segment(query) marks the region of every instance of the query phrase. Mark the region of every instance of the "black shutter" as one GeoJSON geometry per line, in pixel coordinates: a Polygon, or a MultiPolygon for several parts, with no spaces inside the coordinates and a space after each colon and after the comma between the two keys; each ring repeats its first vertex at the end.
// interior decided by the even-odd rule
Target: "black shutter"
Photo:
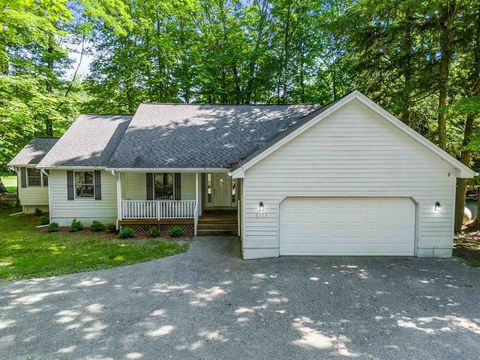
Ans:
{"type": "Polygon", "coordinates": [[[154,196],[154,188],[153,184],[154,180],[153,177],[153,173],[147,173],[146,176],[146,194],[147,200],[153,200],[154,196]]]}
{"type": "Polygon", "coordinates": [[[67,171],[67,199],[70,200],[74,200],[74,180],[73,171],[67,171]]]}
{"type": "Polygon", "coordinates": [[[27,186],[27,179],[26,168],[22,168],[20,169],[21,173],[21,186],[22,188],[26,188],[27,186]]]}
{"type": "Polygon", "coordinates": [[[95,200],[101,200],[102,198],[101,178],[101,171],[97,170],[94,171],[95,179],[95,200]]]}
{"type": "Polygon", "coordinates": [[[174,199],[177,200],[181,200],[181,173],[175,173],[174,176],[174,187],[175,185],[174,194],[174,199]]]}

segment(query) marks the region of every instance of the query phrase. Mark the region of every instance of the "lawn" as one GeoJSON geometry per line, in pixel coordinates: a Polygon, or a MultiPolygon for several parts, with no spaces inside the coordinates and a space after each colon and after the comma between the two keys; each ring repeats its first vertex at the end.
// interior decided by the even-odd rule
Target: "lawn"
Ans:
{"type": "Polygon", "coordinates": [[[15,193],[17,189],[17,177],[15,176],[2,176],[1,178],[3,183],[5,186],[8,192],[13,193],[15,193]]]}
{"type": "Polygon", "coordinates": [[[116,266],[137,263],[181,253],[187,251],[188,245],[176,242],[157,239],[135,239],[121,240],[114,238],[112,234],[100,233],[94,233],[88,230],[77,233],[44,233],[35,228],[40,220],[34,216],[25,215],[10,217],[9,214],[16,213],[19,209],[15,209],[0,209],[0,280],[9,280],[42,277],[108,268],[116,266]]]}

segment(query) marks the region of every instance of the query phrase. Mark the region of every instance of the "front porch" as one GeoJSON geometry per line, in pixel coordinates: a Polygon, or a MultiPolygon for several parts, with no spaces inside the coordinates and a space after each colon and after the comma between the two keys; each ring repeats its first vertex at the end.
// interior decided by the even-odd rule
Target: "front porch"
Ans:
{"type": "Polygon", "coordinates": [[[149,227],[156,226],[162,231],[166,231],[173,226],[177,225],[183,228],[185,232],[195,235],[229,234],[238,235],[238,209],[240,205],[239,191],[240,181],[231,178],[224,170],[216,173],[210,172],[201,173],[197,172],[170,173],[160,172],[145,173],[137,172],[116,172],[117,190],[117,227],[129,226],[139,230],[148,230],[149,227]],[[199,230],[199,221],[203,222],[199,230]]]}

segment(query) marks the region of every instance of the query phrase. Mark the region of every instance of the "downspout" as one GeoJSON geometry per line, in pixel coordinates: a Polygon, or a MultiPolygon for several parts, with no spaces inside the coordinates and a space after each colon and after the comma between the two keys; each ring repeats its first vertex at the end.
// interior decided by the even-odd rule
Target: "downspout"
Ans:
{"type": "MultiPolygon", "coordinates": [[[[51,201],[51,193],[50,174],[46,172],[44,168],[41,168],[41,174],[46,176],[48,179],[48,203],[49,209],[48,207],[49,219],[49,223],[53,222],[52,221],[52,217],[50,209],[51,201]]],[[[42,180],[42,185],[44,185],[43,182],[43,177],[42,180]]]]}

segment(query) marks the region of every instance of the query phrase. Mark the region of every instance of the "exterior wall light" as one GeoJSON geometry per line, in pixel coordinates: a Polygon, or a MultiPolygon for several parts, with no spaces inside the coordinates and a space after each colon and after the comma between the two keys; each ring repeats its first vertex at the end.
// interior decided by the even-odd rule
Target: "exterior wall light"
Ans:
{"type": "Polygon", "coordinates": [[[263,201],[260,201],[259,204],[259,212],[264,212],[264,210],[265,210],[263,201]]]}
{"type": "Polygon", "coordinates": [[[441,205],[440,202],[437,201],[435,204],[434,211],[435,213],[439,213],[441,209],[441,205]]]}

